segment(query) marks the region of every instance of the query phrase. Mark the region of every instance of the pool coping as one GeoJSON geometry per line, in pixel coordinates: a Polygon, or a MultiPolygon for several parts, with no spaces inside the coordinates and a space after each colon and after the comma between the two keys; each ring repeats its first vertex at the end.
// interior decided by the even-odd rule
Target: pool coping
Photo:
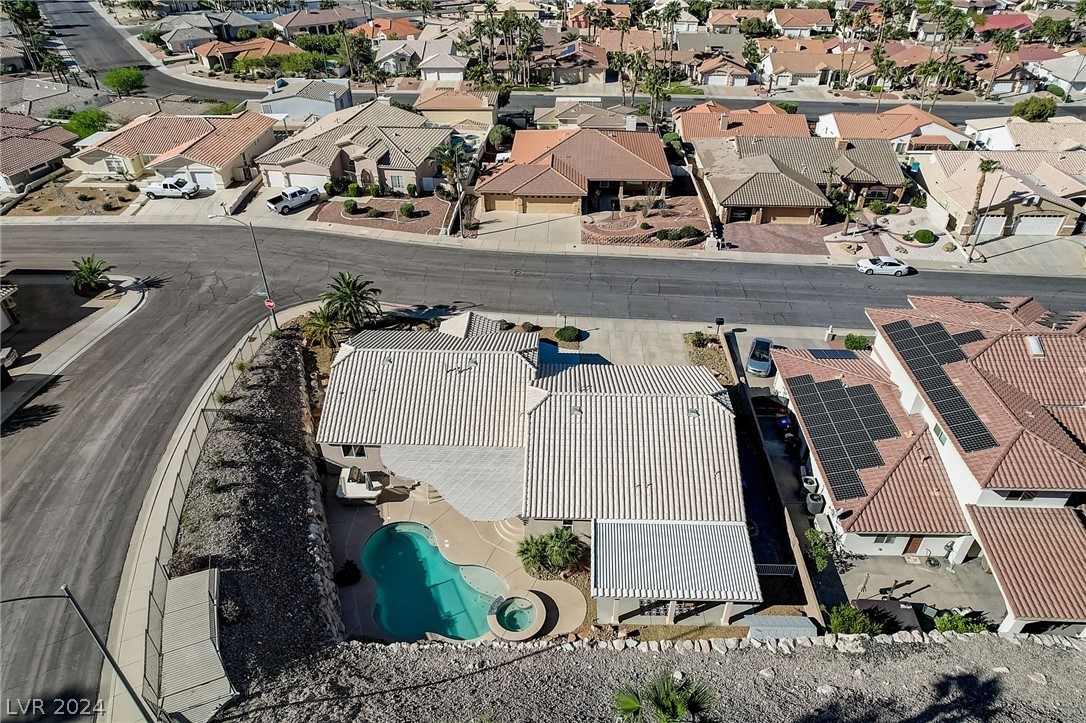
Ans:
{"type": "Polygon", "coordinates": [[[539,634],[546,622],[547,616],[545,602],[534,590],[525,589],[512,591],[496,600],[487,616],[487,621],[493,637],[506,642],[526,642],[539,634]],[[527,600],[536,608],[536,616],[531,625],[521,631],[513,631],[505,628],[497,621],[497,611],[504,602],[518,598],[527,600]]]}

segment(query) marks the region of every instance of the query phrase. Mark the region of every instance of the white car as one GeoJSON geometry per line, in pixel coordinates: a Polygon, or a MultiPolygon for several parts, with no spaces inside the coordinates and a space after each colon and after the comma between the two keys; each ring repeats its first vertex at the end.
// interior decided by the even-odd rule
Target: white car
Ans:
{"type": "Polygon", "coordinates": [[[199,186],[183,176],[178,175],[159,181],[153,181],[139,191],[150,200],[158,198],[180,198],[191,199],[196,197],[200,190],[199,186]]]}
{"type": "Polygon", "coordinates": [[[913,273],[914,269],[910,266],[902,261],[893,257],[885,256],[877,256],[866,259],[861,259],[856,262],[856,269],[868,275],[876,274],[885,275],[901,276],[913,273]]]}

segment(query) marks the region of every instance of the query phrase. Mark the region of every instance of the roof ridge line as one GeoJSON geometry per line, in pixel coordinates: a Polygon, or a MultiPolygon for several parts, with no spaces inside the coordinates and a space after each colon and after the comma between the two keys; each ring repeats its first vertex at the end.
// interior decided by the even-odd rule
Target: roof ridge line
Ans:
{"type": "MultiPolygon", "coordinates": [[[[897,471],[919,443],[929,428],[925,424],[925,429],[921,432],[915,435],[915,438],[893,465],[888,468],[880,480],[865,497],[863,502],[855,509],[851,518],[853,520],[857,520],[868,508],[872,503],[877,495],[884,490],[893,474],[897,471]]],[[[852,524],[847,525],[851,528],[852,524]]]]}

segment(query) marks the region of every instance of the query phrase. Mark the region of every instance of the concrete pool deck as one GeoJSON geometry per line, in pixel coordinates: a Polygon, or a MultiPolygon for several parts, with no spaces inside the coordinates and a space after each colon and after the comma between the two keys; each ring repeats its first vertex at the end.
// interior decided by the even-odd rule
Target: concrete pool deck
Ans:
{"type": "MultiPolygon", "coordinates": [[[[509,538],[523,535],[521,521],[474,522],[461,515],[441,498],[425,499],[418,489],[413,495],[375,505],[345,506],[332,494],[326,495],[325,501],[334,560],[337,567],[347,559],[359,562],[361,551],[370,535],[384,524],[406,521],[422,523],[432,530],[440,550],[449,561],[463,565],[482,565],[494,571],[504,579],[511,592],[532,590],[554,605],[547,605],[548,620],[541,632],[545,635],[565,635],[579,628],[587,615],[587,601],[578,589],[563,581],[540,581],[525,572],[516,555],[517,540],[509,538]]],[[[346,636],[388,640],[388,635],[375,623],[372,613],[377,590],[374,581],[365,574],[356,585],[339,589],[346,636]]]]}

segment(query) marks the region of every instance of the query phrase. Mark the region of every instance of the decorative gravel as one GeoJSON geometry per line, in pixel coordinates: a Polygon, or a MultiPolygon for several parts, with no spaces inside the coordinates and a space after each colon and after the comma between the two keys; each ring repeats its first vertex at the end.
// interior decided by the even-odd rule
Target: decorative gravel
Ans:
{"type": "Polygon", "coordinates": [[[248,372],[239,380],[209,436],[187,498],[179,549],[201,556],[212,556],[212,563],[220,568],[222,599],[241,605],[240,622],[220,625],[222,651],[228,675],[236,687],[244,691],[255,676],[272,673],[286,663],[311,655],[329,642],[327,629],[318,617],[319,599],[313,576],[319,570],[307,547],[310,468],[301,427],[300,353],[295,341],[268,339],[258,351],[248,372]]]}
{"type": "Polygon", "coordinates": [[[602,649],[575,648],[584,643],[512,648],[401,644],[389,647],[353,642],[340,644],[283,671],[220,712],[217,720],[274,721],[278,723],[380,721],[446,722],[493,721],[497,723],[614,721],[609,709],[612,690],[626,681],[643,682],[662,671],[706,680],[716,692],[718,721],[847,721],[957,721],[1072,722],[1086,719],[1086,653],[1031,641],[1010,641],[990,636],[924,644],[865,641],[842,645],[852,653],[798,641],[741,650],[727,648],[720,639],[700,652],[695,644],[666,651],[620,647],[637,643],[617,639],[602,649]]]}

